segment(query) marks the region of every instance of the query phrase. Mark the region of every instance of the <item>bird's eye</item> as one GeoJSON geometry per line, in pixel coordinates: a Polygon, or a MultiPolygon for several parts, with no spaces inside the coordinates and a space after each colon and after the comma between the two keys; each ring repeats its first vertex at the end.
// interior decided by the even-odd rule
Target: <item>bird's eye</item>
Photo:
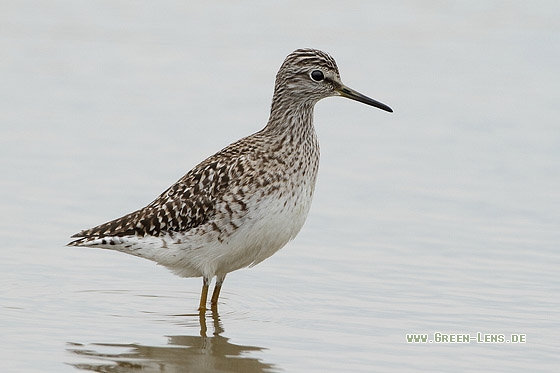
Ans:
{"type": "Polygon", "coordinates": [[[315,70],[311,73],[311,77],[313,80],[318,82],[324,80],[324,75],[322,71],[318,70],[315,70]]]}

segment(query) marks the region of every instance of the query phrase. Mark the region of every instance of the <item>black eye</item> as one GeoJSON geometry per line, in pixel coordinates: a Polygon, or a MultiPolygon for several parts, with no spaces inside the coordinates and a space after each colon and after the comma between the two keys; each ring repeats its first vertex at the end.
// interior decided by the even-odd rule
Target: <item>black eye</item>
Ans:
{"type": "Polygon", "coordinates": [[[324,80],[324,74],[319,70],[314,70],[311,74],[311,78],[315,81],[320,81],[324,80]]]}

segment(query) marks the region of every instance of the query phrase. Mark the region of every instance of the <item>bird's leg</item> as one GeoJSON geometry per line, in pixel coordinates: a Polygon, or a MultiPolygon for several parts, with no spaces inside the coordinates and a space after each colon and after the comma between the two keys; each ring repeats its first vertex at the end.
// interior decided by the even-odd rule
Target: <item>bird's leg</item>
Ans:
{"type": "Polygon", "coordinates": [[[201,293],[199,309],[198,310],[203,313],[206,309],[206,305],[208,292],[210,280],[210,278],[206,276],[203,276],[203,284],[201,293]]]}
{"type": "Polygon", "coordinates": [[[217,309],[218,301],[219,296],[222,285],[225,279],[225,275],[218,275],[216,279],[216,283],[213,292],[211,300],[211,304],[212,310],[216,310],[217,309]]]}

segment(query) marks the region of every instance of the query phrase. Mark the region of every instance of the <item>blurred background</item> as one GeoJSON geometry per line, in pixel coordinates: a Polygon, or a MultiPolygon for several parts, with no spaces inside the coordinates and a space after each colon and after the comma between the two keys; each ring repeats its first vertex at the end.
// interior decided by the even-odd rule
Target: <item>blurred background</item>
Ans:
{"type": "Polygon", "coordinates": [[[306,372],[343,371],[553,371],[558,368],[560,231],[560,94],[560,6],[554,1],[356,1],[286,2],[62,1],[0,2],[0,260],[0,356],[4,370],[13,372],[110,371],[306,372]],[[114,252],[65,247],[70,235],[145,206],[200,161],[235,140],[261,129],[267,122],[275,74],[287,54],[302,46],[325,50],[336,59],[345,84],[394,108],[393,115],[340,97],[317,103],[315,119],[322,155],[314,203],[302,233],[279,253],[252,269],[231,273],[224,285],[219,313],[200,318],[196,312],[201,279],[182,279],[148,261],[114,252]],[[526,343],[407,344],[406,334],[465,333],[470,334],[526,334],[526,343]]]}

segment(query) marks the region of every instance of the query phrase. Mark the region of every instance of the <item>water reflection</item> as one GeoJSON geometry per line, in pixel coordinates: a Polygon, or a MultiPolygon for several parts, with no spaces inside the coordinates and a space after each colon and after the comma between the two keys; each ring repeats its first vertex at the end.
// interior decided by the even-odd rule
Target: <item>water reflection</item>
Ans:
{"type": "Polygon", "coordinates": [[[120,344],[94,343],[87,345],[75,343],[69,343],[68,351],[81,357],[101,362],[76,363],[70,364],[78,369],[99,372],[129,372],[133,371],[154,372],[244,372],[250,373],[279,371],[279,369],[272,364],[265,363],[260,360],[248,355],[254,351],[263,351],[263,347],[237,345],[229,342],[229,338],[220,335],[224,330],[217,312],[212,312],[212,319],[207,322],[212,324],[213,332],[211,336],[207,336],[208,327],[205,313],[197,315],[185,315],[198,317],[200,325],[200,336],[192,336],[186,335],[168,336],[168,346],[145,346],[137,344],[120,344]]]}

